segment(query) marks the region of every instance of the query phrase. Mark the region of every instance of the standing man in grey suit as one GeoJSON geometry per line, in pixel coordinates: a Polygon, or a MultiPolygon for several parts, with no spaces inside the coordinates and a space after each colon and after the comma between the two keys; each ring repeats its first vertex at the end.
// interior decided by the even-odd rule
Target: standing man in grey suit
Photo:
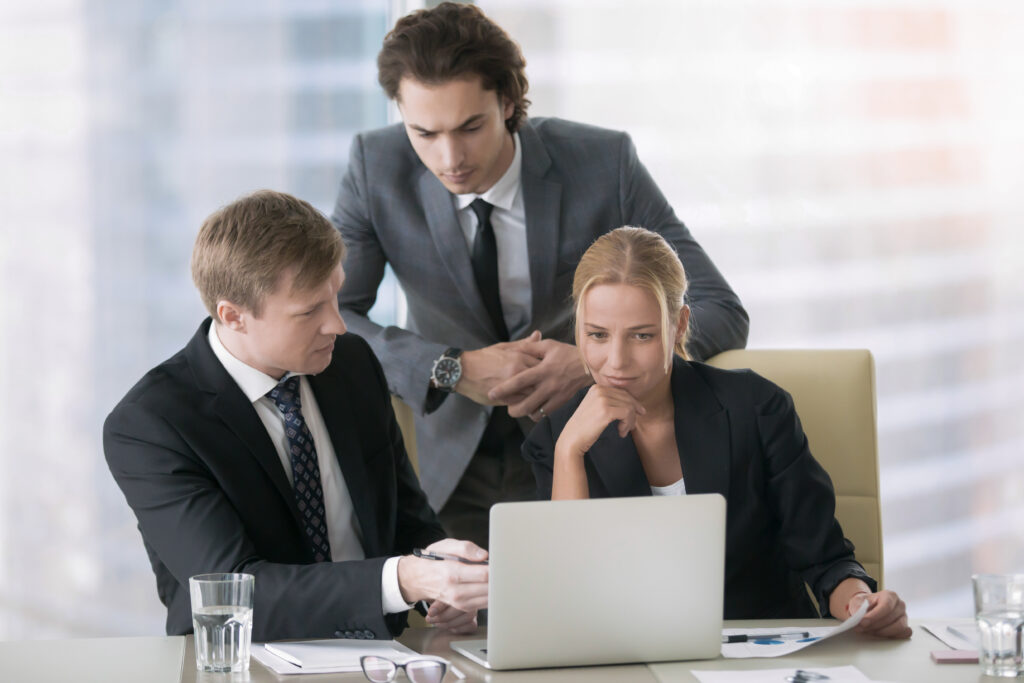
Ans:
{"type": "Polygon", "coordinates": [[[525,430],[590,382],[572,341],[570,287],[577,260],[596,237],[627,223],[660,232],[677,250],[689,275],[693,333],[690,351],[697,360],[746,343],[748,318],[737,296],[672,209],[640,161],[629,135],[557,119],[527,118],[525,62],[517,44],[476,6],[447,3],[403,17],[386,37],[378,59],[379,82],[401,111],[403,123],[358,135],[353,142],[349,162],[332,218],[350,248],[340,303],[351,330],[366,338],[383,364],[390,390],[414,408],[422,487],[449,533],[487,547],[489,507],[496,502],[531,498],[536,490],[532,474],[518,454],[525,430]],[[366,317],[389,262],[408,299],[408,328],[377,325],[366,317]]]}

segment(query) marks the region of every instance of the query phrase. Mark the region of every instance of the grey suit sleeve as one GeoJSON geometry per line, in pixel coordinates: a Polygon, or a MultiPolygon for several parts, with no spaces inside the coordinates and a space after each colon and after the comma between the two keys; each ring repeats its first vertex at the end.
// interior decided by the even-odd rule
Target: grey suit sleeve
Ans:
{"type": "Polygon", "coordinates": [[[120,405],[108,418],[104,427],[104,448],[109,468],[138,520],[140,530],[150,549],[164,563],[187,596],[189,576],[213,572],[243,572],[255,575],[253,638],[257,641],[312,637],[331,638],[338,631],[370,629],[377,638],[385,638],[405,625],[382,614],[381,577],[385,557],[359,561],[294,564],[278,563],[258,555],[239,515],[211,472],[194,455],[186,442],[169,422],[135,402],[120,405]]]}
{"type": "Polygon", "coordinates": [[[620,168],[620,182],[621,214],[627,224],[646,228],[659,233],[675,248],[684,266],[689,281],[688,302],[691,308],[689,352],[695,360],[704,360],[722,351],[745,347],[749,328],[748,316],[739,299],[706,253],[679,219],[637,155],[635,147],[628,135],[623,135],[620,168]]]}
{"type": "Polygon", "coordinates": [[[370,204],[362,137],[357,135],[352,144],[349,162],[331,218],[332,222],[340,232],[348,250],[344,266],[346,278],[339,296],[339,305],[349,330],[366,339],[385,369],[389,391],[398,396],[420,414],[425,413],[431,365],[446,349],[447,345],[429,341],[414,333],[396,326],[380,326],[366,316],[376,300],[378,288],[383,278],[387,257],[378,238],[370,204]]]}

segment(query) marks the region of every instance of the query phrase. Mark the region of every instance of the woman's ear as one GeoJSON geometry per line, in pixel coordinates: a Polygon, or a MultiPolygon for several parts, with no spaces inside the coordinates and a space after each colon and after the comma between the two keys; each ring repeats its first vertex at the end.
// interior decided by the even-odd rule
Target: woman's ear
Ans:
{"type": "Polygon", "coordinates": [[[678,340],[684,337],[687,330],[690,314],[690,307],[685,304],[681,308],[676,330],[676,339],[678,340]]]}

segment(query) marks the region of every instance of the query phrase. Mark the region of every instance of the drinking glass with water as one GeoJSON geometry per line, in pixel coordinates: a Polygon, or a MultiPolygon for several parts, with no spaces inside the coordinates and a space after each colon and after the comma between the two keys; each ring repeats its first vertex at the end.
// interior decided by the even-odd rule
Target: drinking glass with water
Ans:
{"type": "Polygon", "coordinates": [[[244,672],[249,670],[252,622],[254,575],[234,573],[196,575],[189,579],[194,631],[194,639],[197,670],[209,672],[244,672]]]}
{"type": "Polygon", "coordinates": [[[1022,654],[1022,628],[1024,624],[1024,574],[1009,575],[979,574],[972,577],[974,592],[976,620],[980,635],[979,660],[987,676],[1013,677],[1024,675],[1024,658],[1022,654]]]}

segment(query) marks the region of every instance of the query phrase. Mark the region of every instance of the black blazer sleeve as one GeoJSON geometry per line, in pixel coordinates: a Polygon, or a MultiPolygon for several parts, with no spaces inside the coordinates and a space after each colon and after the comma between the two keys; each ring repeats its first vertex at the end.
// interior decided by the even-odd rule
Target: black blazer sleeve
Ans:
{"type": "Polygon", "coordinates": [[[779,524],[778,539],[788,565],[802,576],[814,593],[823,617],[829,616],[828,598],[836,586],[845,578],[856,577],[865,581],[874,592],[878,586],[854,557],[854,547],[844,536],[835,515],[835,492],[828,474],[812,456],[790,395],[777,387],[769,399],[757,407],[757,421],[766,471],[767,487],[765,502],[774,512],[779,524]]]}
{"type": "Polygon", "coordinates": [[[521,448],[522,455],[531,466],[537,483],[537,492],[538,500],[551,500],[553,473],[553,458],[556,436],[552,430],[552,422],[550,417],[546,417],[536,424],[524,441],[521,448]]]}

